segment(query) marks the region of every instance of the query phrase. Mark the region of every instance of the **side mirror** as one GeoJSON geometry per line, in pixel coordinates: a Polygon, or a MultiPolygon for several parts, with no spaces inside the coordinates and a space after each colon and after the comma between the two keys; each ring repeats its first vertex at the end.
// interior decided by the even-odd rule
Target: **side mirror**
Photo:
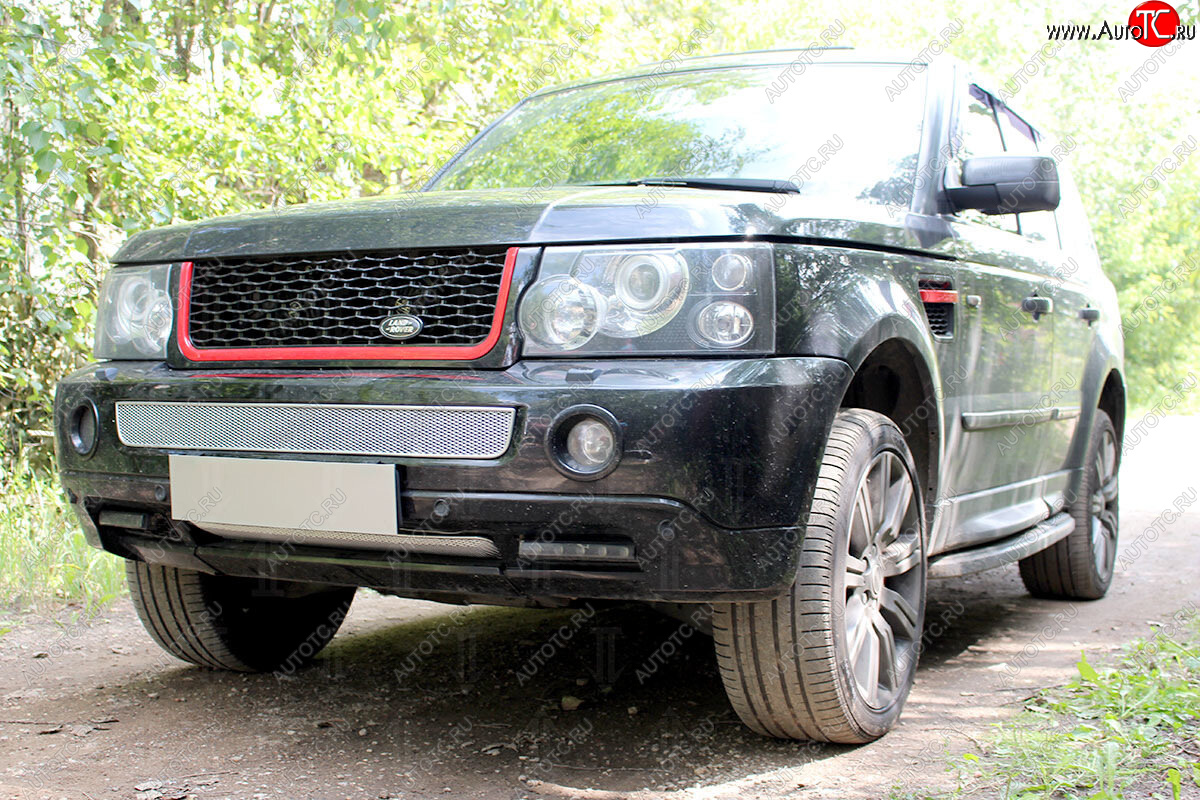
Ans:
{"type": "Polygon", "coordinates": [[[966,159],[962,164],[961,186],[947,186],[946,194],[955,211],[974,209],[993,215],[1055,210],[1060,203],[1060,189],[1056,163],[1052,158],[1041,156],[1002,155],[966,159]]]}

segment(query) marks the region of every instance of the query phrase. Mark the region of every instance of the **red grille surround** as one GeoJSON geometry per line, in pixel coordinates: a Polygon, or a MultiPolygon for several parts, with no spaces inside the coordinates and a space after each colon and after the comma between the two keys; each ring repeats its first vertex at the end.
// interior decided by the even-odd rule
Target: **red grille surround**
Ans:
{"type": "Polygon", "coordinates": [[[507,249],[489,334],[483,341],[468,346],[450,345],[385,345],[254,347],[199,348],[193,343],[190,333],[191,303],[194,261],[182,262],[179,286],[179,299],[176,328],[178,346],[184,357],[193,362],[266,361],[419,360],[473,360],[487,354],[499,341],[508,301],[518,248],[512,247],[507,249]]]}

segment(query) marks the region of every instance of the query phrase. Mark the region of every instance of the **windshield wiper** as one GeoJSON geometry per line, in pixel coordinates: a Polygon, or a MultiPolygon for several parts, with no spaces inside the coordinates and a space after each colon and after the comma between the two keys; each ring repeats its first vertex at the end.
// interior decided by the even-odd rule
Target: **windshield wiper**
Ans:
{"type": "Polygon", "coordinates": [[[785,180],[746,178],[665,177],[647,177],[624,181],[602,182],[586,184],[597,186],[612,186],[616,185],[633,186],[675,186],[707,189],[757,191],[781,193],[800,193],[800,188],[793,182],[785,180]]]}

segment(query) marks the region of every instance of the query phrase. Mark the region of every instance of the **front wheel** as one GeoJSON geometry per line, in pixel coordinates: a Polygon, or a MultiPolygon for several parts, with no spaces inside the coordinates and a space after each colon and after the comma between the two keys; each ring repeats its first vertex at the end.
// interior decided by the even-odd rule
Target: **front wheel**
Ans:
{"type": "Polygon", "coordinates": [[[328,587],[289,582],[211,575],[194,571],[130,561],[126,565],[131,598],[145,628],[163,649],[182,660],[203,666],[234,671],[253,672],[292,669],[308,661],[332,639],[347,614],[355,593],[353,587],[328,587]]]}
{"type": "Polygon", "coordinates": [[[740,719],[752,729],[768,736],[857,744],[880,738],[896,723],[912,685],[919,653],[925,601],[925,518],[913,460],[899,429],[888,418],[868,410],[848,409],[838,413],[823,456],[810,515],[801,529],[800,566],[789,592],[772,601],[715,604],[713,624],[718,662],[726,691],[740,719]]]}

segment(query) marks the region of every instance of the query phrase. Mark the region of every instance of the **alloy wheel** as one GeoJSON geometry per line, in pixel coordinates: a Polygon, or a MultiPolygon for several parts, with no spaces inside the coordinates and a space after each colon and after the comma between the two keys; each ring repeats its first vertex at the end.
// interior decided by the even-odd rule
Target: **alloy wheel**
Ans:
{"type": "Polygon", "coordinates": [[[1097,447],[1092,466],[1095,476],[1095,482],[1090,504],[1090,526],[1094,563],[1098,574],[1105,580],[1110,576],[1114,567],[1118,536],[1116,516],[1112,511],[1112,505],[1116,502],[1118,495],[1117,462],[1118,457],[1115,438],[1110,430],[1105,430],[1097,447]]]}
{"type": "Polygon", "coordinates": [[[907,682],[907,672],[914,667],[921,622],[923,554],[921,538],[919,500],[910,475],[898,455],[889,451],[878,454],[866,471],[856,493],[852,511],[845,575],[845,638],[849,665],[859,694],[867,705],[876,709],[887,708],[907,682]]]}

